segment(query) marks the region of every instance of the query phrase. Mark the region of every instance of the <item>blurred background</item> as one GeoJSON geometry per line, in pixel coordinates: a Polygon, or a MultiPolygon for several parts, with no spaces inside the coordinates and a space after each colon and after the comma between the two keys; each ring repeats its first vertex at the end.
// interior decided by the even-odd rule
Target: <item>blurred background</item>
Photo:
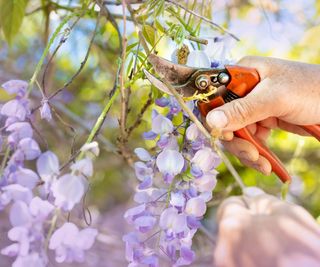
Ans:
{"type": "MultiPolygon", "coordinates": [[[[270,56],[316,64],[320,64],[320,0],[219,0],[205,1],[187,0],[176,1],[206,16],[236,35],[242,41],[238,42],[229,38],[225,45],[226,56],[235,62],[245,55],[270,56]]],[[[36,111],[37,127],[44,140],[38,142],[45,147],[47,143],[49,148],[58,154],[61,163],[66,162],[74,150],[82,145],[107,100],[117,75],[119,51],[119,40],[113,24],[102,18],[86,64],[80,74],[69,87],[51,101],[54,108],[53,119],[50,123],[40,119],[36,111]]],[[[132,198],[136,184],[136,180],[133,169],[119,152],[118,141],[119,131],[118,122],[120,107],[116,99],[97,139],[102,153],[94,162],[94,174],[85,204],[92,216],[93,226],[99,228],[100,234],[94,248],[89,252],[85,264],[76,266],[126,266],[122,236],[129,228],[123,218],[123,214],[128,207],[132,206],[132,198]]],[[[81,5],[81,1],[69,1],[29,0],[20,30],[9,43],[1,34],[0,39],[0,83],[13,79],[29,80],[32,75],[50,36],[67,12],[81,5]]],[[[287,198],[302,205],[316,218],[320,215],[320,152],[318,142],[311,138],[305,138],[275,130],[267,142],[271,148],[281,159],[295,176],[287,198]]],[[[45,83],[48,92],[53,92],[64,84],[78,69],[86,54],[96,20],[93,9],[93,16],[85,16],[76,24],[50,64],[45,83]]],[[[225,167],[222,164],[219,168],[218,184],[204,222],[208,230],[214,235],[215,228],[214,215],[217,207],[221,201],[229,195],[240,194],[240,190],[225,167]]],[[[274,175],[266,177],[251,169],[244,168],[232,155],[228,155],[247,186],[257,186],[274,195],[281,195],[281,184],[274,175]]],[[[129,122],[133,122],[152,93],[153,100],[157,93],[137,81],[132,87],[130,102],[129,122]]],[[[146,147],[141,134],[150,129],[152,103],[143,114],[141,124],[133,130],[126,144],[126,149],[131,152],[136,147],[146,147]]],[[[201,255],[193,266],[210,266],[213,246],[201,233],[197,236],[195,247],[201,243],[201,255]]],[[[176,47],[176,43],[164,36],[157,46],[158,53],[169,59],[176,47]]],[[[107,4],[121,33],[122,29],[122,7],[114,3],[107,4]]],[[[205,39],[222,35],[213,28],[201,22],[200,37],[205,39]]],[[[9,227],[4,213],[0,217],[0,247],[6,244],[6,232],[9,227]]],[[[127,26],[129,44],[135,43],[138,37],[133,23],[128,19],[127,26]]],[[[32,95],[33,105],[37,106],[42,98],[35,89],[32,95]]],[[[0,267],[10,266],[9,258],[0,255],[0,267]]],[[[9,97],[0,90],[0,102],[6,101],[9,97]]],[[[60,37],[55,40],[51,54],[59,43],[60,37]]],[[[185,39],[184,43],[193,49],[191,42],[185,39]]],[[[133,4],[132,8],[137,9],[140,4],[133,4]]],[[[77,219],[78,209],[72,216],[77,219]]],[[[203,45],[194,49],[206,49],[203,45]]]]}

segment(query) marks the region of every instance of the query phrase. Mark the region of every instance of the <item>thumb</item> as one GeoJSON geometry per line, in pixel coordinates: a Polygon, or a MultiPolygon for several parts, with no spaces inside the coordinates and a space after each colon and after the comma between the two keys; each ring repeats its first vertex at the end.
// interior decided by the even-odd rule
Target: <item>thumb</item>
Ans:
{"type": "Polygon", "coordinates": [[[246,96],[242,98],[232,101],[221,106],[209,112],[206,118],[208,124],[211,128],[224,130],[225,131],[234,131],[242,128],[248,125],[262,120],[274,115],[275,108],[270,91],[270,86],[269,89],[267,85],[267,80],[263,80],[246,96]]]}

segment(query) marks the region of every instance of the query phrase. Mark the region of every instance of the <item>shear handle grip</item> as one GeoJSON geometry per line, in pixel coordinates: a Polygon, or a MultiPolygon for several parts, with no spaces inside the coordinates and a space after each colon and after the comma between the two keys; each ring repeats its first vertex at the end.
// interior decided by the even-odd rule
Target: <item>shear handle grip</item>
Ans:
{"type": "MultiPolygon", "coordinates": [[[[255,86],[259,83],[260,79],[258,72],[255,69],[251,68],[230,65],[225,67],[231,77],[231,82],[225,87],[240,98],[245,96],[252,91],[255,86]]],[[[280,178],[282,182],[290,181],[292,179],[282,163],[277,156],[262,143],[259,139],[254,137],[247,128],[243,128],[233,133],[238,137],[248,141],[255,146],[261,156],[265,157],[270,163],[272,167],[272,171],[280,178]]]]}
{"type": "Polygon", "coordinates": [[[291,178],[289,174],[282,163],[276,155],[270,150],[258,139],[253,136],[247,128],[242,128],[242,129],[235,131],[234,134],[238,137],[248,141],[256,147],[260,155],[266,158],[270,163],[272,167],[272,171],[280,178],[282,182],[286,182],[291,180],[291,178]]]}

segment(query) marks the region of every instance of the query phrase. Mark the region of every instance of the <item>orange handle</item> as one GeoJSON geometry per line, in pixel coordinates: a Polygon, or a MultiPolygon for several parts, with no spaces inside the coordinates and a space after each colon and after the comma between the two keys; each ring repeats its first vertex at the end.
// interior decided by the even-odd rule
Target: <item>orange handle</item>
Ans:
{"type": "Polygon", "coordinates": [[[272,171],[280,178],[282,182],[290,181],[292,179],[291,178],[288,172],[277,156],[271,151],[261,142],[251,134],[249,130],[247,128],[243,128],[234,132],[235,136],[244,139],[248,141],[256,147],[259,152],[260,155],[264,157],[270,162],[272,167],[272,171]]]}
{"type": "Polygon", "coordinates": [[[314,137],[319,141],[320,141],[320,125],[304,125],[306,126],[301,126],[302,128],[314,137]]]}

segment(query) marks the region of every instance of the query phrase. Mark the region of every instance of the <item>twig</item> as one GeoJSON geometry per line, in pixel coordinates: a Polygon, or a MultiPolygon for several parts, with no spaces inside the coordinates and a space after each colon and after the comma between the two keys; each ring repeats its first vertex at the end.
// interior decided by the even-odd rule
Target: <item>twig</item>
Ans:
{"type": "Polygon", "coordinates": [[[233,38],[238,41],[240,41],[240,39],[232,33],[230,32],[225,28],[205,17],[200,15],[193,11],[188,9],[188,8],[181,4],[175,1],[171,0],[166,0],[166,2],[170,3],[178,7],[195,16],[212,25],[221,31],[229,35],[233,38]]]}
{"type": "Polygon", "coordinates": [[[67,28],[60,39],[59,43],[50,57],[47,63],[43,73],[42,80],[42,87],[44,95],[46,96],[46,92],[45,83],[47,72],[52,61],[54,57],[60,48],[67,40],[70,33],[75,26],[78,22],[80,20],[81,16],[78,16],[76,20],[74,22],[70,27],[71,28],[67,28]]]}
{"type": "MultiPolygon", "coordinates": [[[[95,124],[92,129],[85,143],[91,143],[96,137],[98,135],[101,128],[112,105],[119,94],[119,90],[116,90],[105,106],[103,110],[97,119],[95,124]]],[[[83,153],[80,153],[79,157],[80,159],[83,155],[83,153]]]]}
{"type": "Polygon", "coordinates": [[[120,84],[121,100],[120,121],[120,125],[121,137],[120,142],[124,142],[126,138],[127,133],[126,132],[126,122],[127,116],[126,112],[127,110],[126,106],[127,102],[127,94],[125,86],[125,75],[124,71],[126,56],[127,37],[126,36],[126,1],[122,0],[123,23],[123,29],[122,44],[121,65],[119,79],[120,84]]]}
{"type": "Polygon", "coordinates": [[[61,30],[68,21],[75,16],[77,16],[80,14],[74,13],[64,18],[63,20],[56,29],[52,35],[37,65],[28,85],[26,96],[27,98],[30,93],[32,89],[38,75],[40,71],[44,61],[48,53],[50,48],[57,36],[60,32],[61,30]]]}
{"type": "Polygon", "coordinates": [[[223,152],[223,151],[218,148],[215,144],[215,140],[210,134],[207,130],[194,114],[186,104],[182,98],[176,90],[169,82],[164,79],[162,79],[162,81],[167,87],[171,93],[172,93],[179,103],[184,111],[188,114],[190,119],[195,123],[198,128],[210,142],[225,164],[227,168],[233,176],[235,180],[238,184],[243,191],[245,189],[245,185],[243,183],[241,178],[229,160],[223,152]]]}
{"type": "Polygon", "coordinates": [[[67,83],[64,84],[63,87],[62,87],[58,89],[52,94],[48,97],[48,100],[52,99],[54,97],[63,90],[70,86],[76,77],[80,74],[84,67],[88,59],[91,48],[95,37],[97,33],[100,18],[100,14],[102,13],[99,13],[97,18],[94,31],[90,40],[90,42],[84,59],[81,63],[79,68],[76,72],[67,83]]]}

